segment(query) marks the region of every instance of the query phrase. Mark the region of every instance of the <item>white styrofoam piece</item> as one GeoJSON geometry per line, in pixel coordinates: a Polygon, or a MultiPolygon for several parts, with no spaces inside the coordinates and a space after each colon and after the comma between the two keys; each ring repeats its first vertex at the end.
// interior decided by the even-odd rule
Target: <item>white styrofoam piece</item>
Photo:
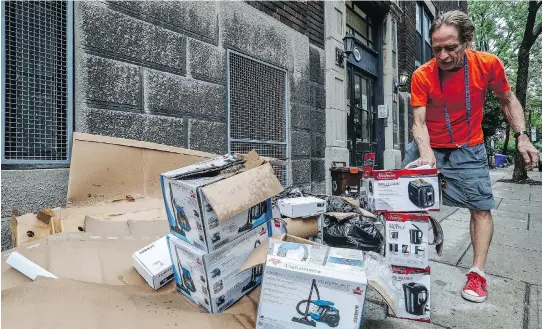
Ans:
{"type": "Polygon", "coordinates": [[[16,251],[14,251],[7,257],[6,263],[20,272],[31,279],[34,280],[39,276],[57,279],[58,277],[43,268],[16,251]]]}

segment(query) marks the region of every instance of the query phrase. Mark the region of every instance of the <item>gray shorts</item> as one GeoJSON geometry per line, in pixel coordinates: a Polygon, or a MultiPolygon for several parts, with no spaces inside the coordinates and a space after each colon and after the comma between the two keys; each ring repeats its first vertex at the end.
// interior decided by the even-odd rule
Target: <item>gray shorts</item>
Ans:
{"type": "MultiPolygon", "coordinates": [[[[443,200],[443,204],[448,206],[464,208],[472,210],[488,210],[496,208],[496,204],[493,195],[485,145],[481,144],[473,146],[456,149],[433,149],[435,155],[437,168],[441,174],[445,177],[448,187],[442,190],[443,200]]],[[[405,157],[402,164],[403,169],[409,163],[419,158],[419,152],[416,144],[413,142],[406,145],[405,157]]]]}

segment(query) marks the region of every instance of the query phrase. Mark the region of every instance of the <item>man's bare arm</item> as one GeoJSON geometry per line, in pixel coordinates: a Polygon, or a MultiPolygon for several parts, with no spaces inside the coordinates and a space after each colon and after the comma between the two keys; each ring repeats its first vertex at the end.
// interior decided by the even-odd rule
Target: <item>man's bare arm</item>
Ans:
{"type": "MultiPolygon", "coordinates": [[[[495,93],[499,100],[503,111],[514,132],[526,130],[524,111],[518,99],[511,91],[495,93]]],[[[521,135],[517,141],[517,149],[523,158],[527,168],[532,168],[535,164],[539,156],[539,152],[532,144],[528,136],[526,135],[521,135]]]]}
{"type": "Polygon", "coordinates": [[[414,138],[419,150],[420,154],[420,158],[412,162],[405,167],[409,168],[412,166],[421,166],[429,164],[431,167],[435,167],[436,163],[435,157],[430,145],[430,139],[428,131],[426,124],[426,107],[414,107],[413,110],[413,126],[412,130],[414,138]]]}
{"type": "Polygon", "coordinates": [[[514,132],[517,132],[522,130],[526,130],[526,126],[525,122],[524,111],[519,101],[515,95],[510,91],[505,91],[507,92],[495,93],[498,98],[505,116],[507,120],[510,124],[514,132]]]}
{"type": "Polygon", "coordinates": [[[418,146],[421,155],[426,154],[432,153],[430,145],[430,140],[428,130],[426,124],[426,107],[414,107],[413,110],[413,125],[412,130],[415,142],[418,146]]]}

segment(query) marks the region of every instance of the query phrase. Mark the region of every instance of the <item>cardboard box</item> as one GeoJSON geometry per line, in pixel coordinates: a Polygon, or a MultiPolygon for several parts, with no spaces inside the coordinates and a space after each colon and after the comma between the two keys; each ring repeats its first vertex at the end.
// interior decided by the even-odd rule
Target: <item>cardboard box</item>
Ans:
{"type": "Polygon", "coordinates": [[[374,170],[371,177],[367,179],[363,179],[362,186],[365,191],[361,197],[362,207],[374,212],[407,212],[430,211],[438,211],[440,208],[440,184],[437,171],[436,169],[403,169],[401,170],[374,170]]]}
{"type": "Polygon", "coordinates": [[[240,156],[224,155],[198,164],[167,172],[161,175],[161,180],[166,210],[172,234],[206,252],[212,252],[262,223],[267,222],[271,217],[272,211],[270,198],[281,192],[283,188],[274,174],[273,170],[269,163],[264,163],[251,169],[246,169],[240,172],[226,173],[220,171],[229,169],[233,166],[242,164],[240,156]]]}
{"type": "Polygon", "coordinates": [[[393,265],[413,267],[414,268],[426,268],[429,264],[428,255],[429,239],[428,235],[429,229],[429,213],[385,213],[386,225],[386,256],[393,265]]]}
{"type": "Polygon", "coordinates": [[[137,271],[154,290],[159,289],[173,279],[173,270],[166,237],[165,236],[135,252],[132,256],[132,260],[134,267],[137,271]]]}
{"type": "Polygon", "coordinates": [[[396,317],[388,309],[388,316],[421,321],[426,322],[430,322],[430,303],[431,299],[430,274],[430,267],[423,269],[415,269],[404,267],[399,267],[393,266],[393,283],[396,289],[401,290],[401,298],[394,302],[397,309],[396,317]]]}
{"type": "Polygon", "coordinates": [[[178,291],[210,313],[221,313],[239,299],[261,283],[263,271],[261,267],[256,267],[246,271],[240,271],[241,267],[255,248],[260,244],[266,242],[270,234],[270,222],[268,221],[248,233],[241,236],[211,253],[206,253],[171,234],[167,235],[168,244],[172,262],[178,291]]]}
{"type": "Polygon", "coordinates": [[[268,252],[261,293],[256,328],[305,328],[309,325],[314,327],[321,326],[340,328],[357,328],[361,325],[367,285],[363,252],[359,250],[332,248],[315,244],[299,243],[305,241],[293,238],[289,241],[273,238],[269,243],[268,252]],[[310,305],[306,304],[310,298],[310,305]]]}
{"type": "Polygon", "coordinates": [[[278,200],[277,203],[281,215],[286,217],[293,218],[308,217],[318,215],[326,212],[326,201],[315,197],[311,196],[307,197],[287,198],[278,200]]]}

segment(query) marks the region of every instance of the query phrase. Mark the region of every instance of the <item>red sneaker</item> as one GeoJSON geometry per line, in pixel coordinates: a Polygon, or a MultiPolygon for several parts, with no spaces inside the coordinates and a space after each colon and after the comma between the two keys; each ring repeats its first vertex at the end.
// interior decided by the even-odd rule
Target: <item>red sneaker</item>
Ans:
{"type": "Polygon", "coordinates": [[[475,272],[470,272],[466,275],[468,280],[462,291],[462,297],[470,301],[480,303],[486,300],[488,295],[488,287],[486,279],[479,274],[475,272]]]}

